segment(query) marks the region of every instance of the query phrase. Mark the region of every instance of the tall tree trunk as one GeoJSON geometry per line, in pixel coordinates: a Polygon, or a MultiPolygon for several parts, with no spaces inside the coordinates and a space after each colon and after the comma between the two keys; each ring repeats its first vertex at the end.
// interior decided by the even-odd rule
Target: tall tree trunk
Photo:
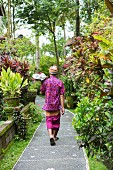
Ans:
{"type": "Polygon", "coordinates": [[[54,47],[56,56],[56,60],[58,69],[59,72],[59,60],[57,48],[56,37],[54,32],[53,34],[54,42],[54,47]]]}
{"type": "Polygon", "coordinates": [[[105,3],[107,7],[113,16],[113,3],[109,0],[105,0],[105,3]]]}
{"type": "Polygon", "coordinates": [[[76,36],[79,36],[80,34],[80,22],[79,9],[79,0],[76,0],[76,36]]]}
{"type": "Polygon", "coordinates": [[[39,36],[36,35],[36,65],[37,71],[39,69],[40,59],[40,54],[39,41],[39,36]]]}
{"type": "Polygon", "coordinates": [[[14,40],[15,38],[15,21],[14,23],[15,15],[15,11],[14,0],[12,1],[13,3],[13,11],[12,18],[13,16],[12,20],[13,30],[12,31],[14,40]]]}
{"type": "Polygon", "coordinates": [[[8,22],[7,35],[8,43],[10,40],[11,28],[10,30],[11,26],[11,0],[8,0],[8,22]]]}

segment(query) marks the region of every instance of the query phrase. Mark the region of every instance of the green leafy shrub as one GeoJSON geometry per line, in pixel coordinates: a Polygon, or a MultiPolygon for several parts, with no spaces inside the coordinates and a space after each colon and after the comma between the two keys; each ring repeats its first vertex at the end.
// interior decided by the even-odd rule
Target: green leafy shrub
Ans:
{"type": "Polygon", "coordinates": [[[65,87],[66,95],[66,96],[70,96],[72,92],[73,93],[74,92],[73,81],[66,76],[61,76],[60,78],[63,82],[65,87]]]}
{"type": "Polygon", "coordinates": [[[113,109],[112,100],[108,100],[105,104],[105,98],[99,99],[101,98],[95,97],[92,101],[87,97],[83,97],[78,104],[77,108],[75,110],[75,114],[73,120],[73,125],[75,129],[78,133],[80,135],[76,138],[78,139],[82,141],[83,142],[79,145],[86,147],[88,151],[88,156],[93,156],[95,155],[100,159],[110,164],[111,167],[109,169],[110,170],[113,168],[113,109]]]}
{"type": "Polygon", "coordinates": [[[6,96],[11,97],[19,97],[21,93],[21,88],[27,85],[28,84],[28,80],[27,79],[24,81],[23,82],[23,77],[19,74],[21,73],[13,73],[9,67],[7,70],[7,72],[3,67],[2,69],[0,80],[1,80],[0,84],[0,87],[3,92],[3,94],[6,98],[6,96]]]}
{"type": "MultiPolygon", "coordinates": [[[[105,81],[109,81],[112,85],[113,81],[113,35],[112,31],[113,25],[112,19],[110,18],[99,16],[99,18],[97,18],[95,23],[92,23],[92,25],[90,25],[90,29],[91,33],[88,36],[86,35],[79,37],[74,37],[74,42],[73,40],[72,46],[73,52],[71,56],[67,57],[63,66],[65,76],[72,80],[73,82],[74,87],[75,91],[79,97],[80,98],[85,96],[89,96],[92,100],[96,95],[95,91],[96,92],[100,91],[102,95],[108,95],[109,91],[108,93],[104,93],[104,89],[103,86],[105,81]]],[[[110,89],[111,94],[113,95],[113,89],[110,89]]]]}
{"type": "Polygon", "coordinates": [[[37,105],[33,103],[31,103],[30,108],[29,114],[29,118],[31,118],[33,123],[37,122],[41,122],[42,118],[43,118],[42,114],[42,110],[41,110],[40,106],[37,105]]]}
{"type": "Polygon", "coordinates": [[[10,53],[12,58],[17,57],[21,59],[22,60],[24,58],[26,58],[30,55],[34,56],[32,55],[34,55],[36,50],[36,46],[32,43],[31,43],[30,39],[27,38],[23,36],[21,37],[19,37],[15,39],[11,39],[10,43],[7,43],[7,41],[5,41],[1,44],[0,45],[1,49],[0,47],[0,54],[4,55],[5,54],[6,56],[6,53],[10,53]]]}
{"type": "Polygon", "coordinates": [[[32,90],[31,91],[35,90],[40,91],[41,82],[39,81],[33,81],[35,82],[30,82],[28,88],[28,90],[32,90]]]}

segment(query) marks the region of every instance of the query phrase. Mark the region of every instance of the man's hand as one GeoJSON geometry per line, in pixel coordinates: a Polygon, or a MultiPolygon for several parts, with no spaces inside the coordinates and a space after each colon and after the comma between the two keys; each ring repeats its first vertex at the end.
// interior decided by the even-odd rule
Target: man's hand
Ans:
{"type": "Polygon", "coordinates": [[[63,114],[64,116],[65,111],[64,107],[60,110],[62,116],[63,114]]]}

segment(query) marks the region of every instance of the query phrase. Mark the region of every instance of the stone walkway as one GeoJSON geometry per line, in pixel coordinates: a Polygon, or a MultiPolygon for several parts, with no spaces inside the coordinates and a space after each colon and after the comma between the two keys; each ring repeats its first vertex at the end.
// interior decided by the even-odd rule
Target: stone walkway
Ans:
{"type": "MultiPolygon", "coordinates": [[[[37,129],[34,135],[29,144],[26,148],[17,162],[14,167],[13,170],[89,170],[89,168],[87,158],[85,153],[83,149],[79,149],[78,145],[75,139],[74,139],[77,134],[76,133],[72,126],[72,120],[73,114],[66,110],[64,115],[61,118],[61,127],[58,135],[60,139],[57,141],[55,146],[50,146],[49,138],[48,135],[45,124],[45,117],[40,125],[37,129]]],[[[42,106],[45,100],[38,96],[37,96],[36,100],[36,104],[40,104],[42,106]]]]}

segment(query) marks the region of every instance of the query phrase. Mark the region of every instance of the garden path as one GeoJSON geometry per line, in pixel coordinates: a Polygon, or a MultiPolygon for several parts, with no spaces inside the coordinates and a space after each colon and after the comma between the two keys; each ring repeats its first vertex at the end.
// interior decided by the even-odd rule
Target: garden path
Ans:
{"type": "MultiPolygon", "coordinates": [[[[83,149],[79,149],[78,145],[75,139],[74,139],[76,135],[77,136],[76,132],[72,126],[72,120],[73,114],[66,110],[65,113],[66,114],[61,117],[61,127],[58,135],[60,139],[57,141],[55,146],[50,146],[48,134],[46,129],[45,120],[45,116],[39,127],[37,129],[33,137],[28,145],[17,162],[13,168],[13,170],[89,170],[89,168],[87,158],[85,153],[83,149]]],[[[41,108],[44,102],[44,99],[38,96],[36,98],[36,104],[40,104],[41,108]]]]}

